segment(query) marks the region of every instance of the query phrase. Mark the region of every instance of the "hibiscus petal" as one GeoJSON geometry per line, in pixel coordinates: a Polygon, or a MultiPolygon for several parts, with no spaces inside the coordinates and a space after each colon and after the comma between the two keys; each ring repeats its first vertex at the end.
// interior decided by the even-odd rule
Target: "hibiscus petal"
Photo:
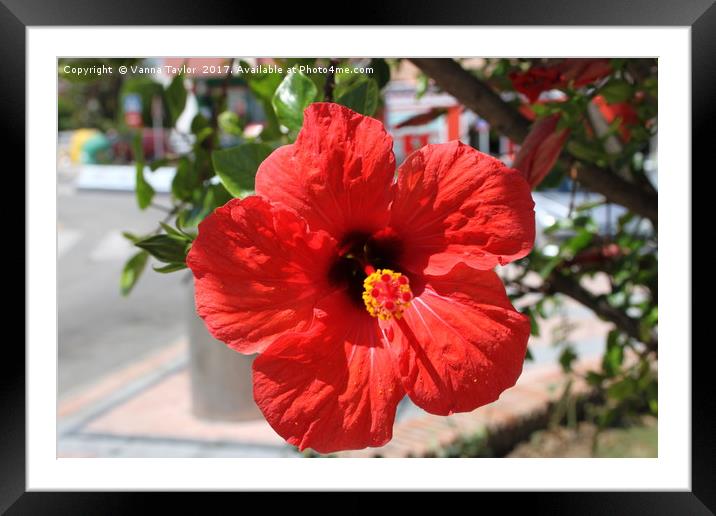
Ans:
{"type": "Polygon", "coordinates": [[[610,74],[613,70],[609,59],[599,58],[568,58],[559,66],[562,70],[561,80],[563,85],[567,85],[570,81],[574,81],[574,87],[581,87],[596,81],[610,74]]]}
{"type": "Polygon", "coordinates": [[[307,332],[285,334],[254,360],[254,399],[274,430],[290,443],[302,449],[311,448],[321,453],[381,446],[390,441],[397,404],[405,394],[395,371],[389,353],[385,348],[375,319],[353,306],[340,308],[341,302],[331,295],[330,315],[316,321],[307,332]]]}
{"type": "Polygon", "coordinates": [[[598,95],[593,98],[592,102],[598,107],[599,111],[608,124],[612,124],[617,118],[621,119],[619,130],[621,138],[625,143],[629,143],[631,136],[630,126],[638,125],[638,114],[632,105],[627,102],[609,104],[603,96],[598,95]]]}
{"type": "Polygon", "coordinates": [[[516,170],[509,169],[500,161],[458,141],[443,144],[429,145],[411,154],[400,168],[394,200],[391,209],[391,225],[402,238],[404,246],[401,264],[410,270],[430,274],[445,274],[457,263],[463,262],[479,269],[486,270],[522,257],[529,253],[534,242],[535,228],[533,202],[528,184],[516,170]]]}
{"type": "Polygon", "coordinates": [[[256,193],[292,208],[305,218],[312,230],[324,229],[339,240],[349,232],[358,231],[372,232],[385,226],[388,219],[388,205],[390,201],[390,189],[395,169],[395,160],[392,149],[392,140],[378,120],[361,115],[340,105],[329,103],[314,103],[305,110],[303,126],[295,143],[278,149],[263,162],[256,175],[256,193]]]}
{"type": "Polygon", "coordinates": [[[496,400],[504,390],[514,385],[522,370],[530,328],[528,318],[514,310],[509,301],[499,277],[492,271],[478,271],[460,263],[446,276],[427,278],[427,286],[421,295],[415,299],[400,321],[392,321],[383,329],[396,359],[403,384],[411,399],[420,407],[433,414],[446,415],[457,412],[466,412],[496,400]]]}
{"type": "Polygon", "coordinates": [[[324,232],[311,232],[304,221],[291,210],[271,204],[255,195],[242,200],[234,199],[206,218],[199,226],[199,231],[187,258],[187,264],[195,276],[195,298],[197,311],[212,335],[237,351],[249,354],[263,351],[278,335],[290,330],[303,330],[310,324],[316,299],[326,294],[330,287],[326,279],[331,260],[336,254],[336,242],[324,232]]]}
{"type": "Polygon", "coordinates": [[[527,136],[523,142],[513,164],[514,168],[520,171],[532,188],[538,186],[551,170],[555,164],[569,135],[569,128],[557,129],[558,124],[561,114],[555,114],[538,120],[532,126],[527,136]]]}

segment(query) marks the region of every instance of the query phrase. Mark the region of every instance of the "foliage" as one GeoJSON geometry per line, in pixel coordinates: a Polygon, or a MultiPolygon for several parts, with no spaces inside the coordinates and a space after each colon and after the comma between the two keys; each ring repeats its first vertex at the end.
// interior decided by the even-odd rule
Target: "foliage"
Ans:
{"type": "MultiPolygon", "coordinates": [[[[588,415],[601,427],[627,422],[642,412],[658,413],[656,369],[658,316],[657,298],[658,243],[655,222],[638,215],[627,206],[614,206],[606,196],[594,202],[573,206],[569,216],[557,220],[544,231],[548,241],[518,263],[510,278],[511,297],[533,319],[533,334],[538,333],[539,321],[556,315],[560,296],[571,296],[614,326],[608,335],[600,370],[583,373],[573,372],[572,365],[577,356],[567,337],[553,337],[554,345],[561,347],[560,363],[566,372],[581,377],[597,390],[597,401],[588,405],[588,415]],[[601,294],[594,294],[583,285],[599,282],[607,287],[601,294]],[[596,215],[599,209],[607,222],[599,225],[596,215]]],[[[560,113],[562,126],[570,129],[570,137],[566,147],[575,163],[591,163],[602,168],[605,175],[617,175],[638,187],[645,197],[656,190],[646,172],[645,161],[651,138],[657,134],[656,60],[616,60],[611,60],[611,74],[577,89],[572,83],[561,88],[564,95],[530,106],[538,118],[560,113]],[[590,103],[600,95],[609,104],[627,103],[635,113],[634,118],[615,117],[601,135],[588,115],[590,103]]],[[[545,64],[531,60],[488,60],[479,72],[483,78],[504,92],[514,91],[512,83],[506,79],[514,69],[524,70],[545,64]]],[[[556,165],[542,187],[564,182],[569,171],[556,165]]],[[[571,183],[573,199],[579,184],[571,183]]]]}
{"type": "Polygon", "coordinates": [[[84,67],[108,65],[130,65],[136,63],[138,59],[68,59],[64,58],[58,60],[58,74],[61,81],[58,97],[58,130],[63,131],[91,127],[106,131],[116,127],[116,116],[118,109],[119,97],[117,93],[123,81],[121,74],[109,74],[97,80],[97,76],[92,74],[84,75],[65,73],[66,69],[74,67],[84,67]]]}

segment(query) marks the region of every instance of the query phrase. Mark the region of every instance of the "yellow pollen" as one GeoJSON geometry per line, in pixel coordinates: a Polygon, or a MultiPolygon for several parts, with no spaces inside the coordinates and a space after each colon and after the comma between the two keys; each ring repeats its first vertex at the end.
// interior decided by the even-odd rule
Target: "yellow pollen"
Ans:
{"type": "Polygon", "coordinates": [[[363,280],[364,290],[362,297],[367,310],[371,316],[386,320],[392,317],[400,319],[406,309],[410,307],[410,303],[413,297],[408,278],[400,273],[387,269],[378,269],[363,280]]]}

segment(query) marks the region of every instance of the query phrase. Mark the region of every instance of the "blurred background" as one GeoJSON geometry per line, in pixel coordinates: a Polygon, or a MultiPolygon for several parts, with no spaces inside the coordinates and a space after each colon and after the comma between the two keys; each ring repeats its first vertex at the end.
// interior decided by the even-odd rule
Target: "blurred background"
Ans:
{"type": "Polygon", "coordinates": [[[57,222],[59,314],[58,455],[88,457],[254,456],[305,457],[273,432],[251,400],[251,358],[232,352],[210,337],[194,312],[191,276],[183,262],[199,222],[216,207],[251,192],[256,167],[273,148],[295,140],[306,104],[329,99],[381,120],[392,135],[397,163],[422,145],[458,139],[519,169],[533,186],[538,234],[532,255],[499,270],[515,306],[530,317],[533,331],[521,379],[496,402],[467,414],[435,418],[403,399],[398,411],[393,441],[384,447],[338,454],[344,456],[416,457],[420,456],[637,457],[657,455],[657,121],[656,59],[327,59],[154,58],[150,59],[59,59],[58,64],[57,222]]]}

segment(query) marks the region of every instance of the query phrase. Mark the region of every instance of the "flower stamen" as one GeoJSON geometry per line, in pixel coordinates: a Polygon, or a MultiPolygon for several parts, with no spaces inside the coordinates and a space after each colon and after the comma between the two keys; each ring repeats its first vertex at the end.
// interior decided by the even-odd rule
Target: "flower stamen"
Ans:
{"type": "Polygon", "coordinates": [[[400,273],[387,269],[378,269],[367,276],[363,283],[364,289],[362,297],[367,310],[371,316],[384,320],[392,318],[401,319],[404,311],[408,308],[413,297],[408,278],[400,273]]]}

